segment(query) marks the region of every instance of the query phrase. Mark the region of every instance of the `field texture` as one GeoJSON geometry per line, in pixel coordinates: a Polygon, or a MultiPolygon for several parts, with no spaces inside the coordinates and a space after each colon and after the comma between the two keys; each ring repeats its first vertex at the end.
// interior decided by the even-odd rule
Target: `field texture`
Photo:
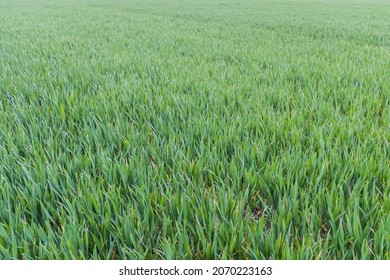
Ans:
{"type": "Polygon", "coordinates": [[[387,0],[357,1],[245,0],[128,0],[0,0],[0,259],[390,259],[390,4],[387,0]]]}

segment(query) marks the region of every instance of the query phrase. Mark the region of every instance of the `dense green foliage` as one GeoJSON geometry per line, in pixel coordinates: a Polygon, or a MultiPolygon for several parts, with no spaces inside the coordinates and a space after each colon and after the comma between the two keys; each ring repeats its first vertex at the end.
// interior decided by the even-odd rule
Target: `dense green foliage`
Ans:
{"type": "Polygon", "coordinates": [[[241,0],[19,0],[0,0],[0,259],[291,259],[390,259],[389,108],[390,104],[390,2],[382,0],[365,1],[241,0]]]}

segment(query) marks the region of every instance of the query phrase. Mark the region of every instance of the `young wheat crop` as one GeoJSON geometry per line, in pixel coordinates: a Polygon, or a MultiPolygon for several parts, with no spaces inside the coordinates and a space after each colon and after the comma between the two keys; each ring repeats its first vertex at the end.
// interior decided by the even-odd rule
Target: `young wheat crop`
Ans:
{"type": "Polygon", "coordinates": [[[390,259],[390,146],[390,2],[383,0],[313,0],[160,0],[0,0],[0,259],[390,259]]]}

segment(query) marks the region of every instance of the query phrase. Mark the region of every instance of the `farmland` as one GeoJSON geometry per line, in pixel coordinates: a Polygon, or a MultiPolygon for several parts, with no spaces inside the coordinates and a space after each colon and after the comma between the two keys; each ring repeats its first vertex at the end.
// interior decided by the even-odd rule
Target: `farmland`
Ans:
{"type": "Polygon", "coordinates": [[[316,0],[312,1],[298,0],[138,0],[0,0],[0,259],[390,259],[390,2],[385,0],[316,0]]]}

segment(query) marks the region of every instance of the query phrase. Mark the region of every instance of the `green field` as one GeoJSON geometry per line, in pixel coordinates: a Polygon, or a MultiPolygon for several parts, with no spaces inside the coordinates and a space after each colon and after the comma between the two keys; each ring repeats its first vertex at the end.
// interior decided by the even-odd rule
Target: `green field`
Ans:
{"type": "Polygon", "coordinates": [[[386,0],[305,0],[18,0],[0,0],[0,259],[390,259],[390,1],[386,0]]]}

